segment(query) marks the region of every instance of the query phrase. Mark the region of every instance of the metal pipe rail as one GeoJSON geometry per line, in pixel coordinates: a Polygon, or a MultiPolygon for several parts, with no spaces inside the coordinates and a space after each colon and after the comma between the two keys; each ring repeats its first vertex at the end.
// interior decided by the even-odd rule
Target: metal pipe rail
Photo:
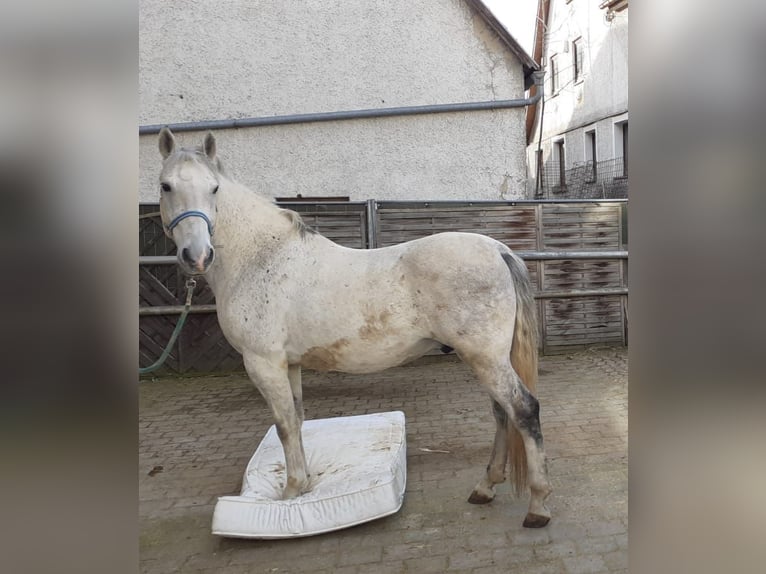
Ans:
{"type": "Polygon", "coordinates": [[[582,260],[605,259],[628,259],[628,250],[598,251],[529,251],[519,250],[513,252],[524,260],[536,261],[547,260],[582,260]]]}
{"type": "MultiPolygon", "coordinates": [[[[514,252],[524,260],[535,261],[568,260],[628,259],[628,250],[598,251],[519,251],[514,252]]],[[[568,298],[594,296],[628,295],[628,288],[612,288],[581,290],[540,292],[535,294],[535,299],[568,298]]],[[[163,306],[139,307],[139,316],[177,315],[181,313],[184,307],[183,305],[168,305],[163,306]]],[[[139,265],[173,265],[177,263],[177,256],[139,256],[139,265]]],[[[192,305],[189,312],[195,314],[216,312],[216,307],[213,303],[204,305],[192,305]]]]}
{"type": "MultiPolygon", "coordinates": [[[[604,259],[628,259],[628,250],[620,250],[600,251],[596,250],[588,251],[537,251],[519,250],[514,252],[520,257],[525,260],[535,261],[542,260],[563,260],[604,259]]],[[[139,265],[171,265],[177,263],[177,257],[172,254],[167,256],[139,256],[139,265]]]]}
{"type": "MultiPolygon", "coordinates": [[[[180,314],[185,307],[182,305],[168,305],[166,306],[149,306],[139,307],[139,316],[148,316],[171,315],[180,314]]],[[[190,314],[200,314],[216,312],[216,304],[205,304],[203,305],[194,305],[190,306],[189,311],[190,314]]]]}
{"type": "MultiPolygon", "coordinates": [[[[255,117],[183,122],[166,124],[174,132],[255,127],[321,122],[431,114],[440,113],[495,110],[530,106],[538,102],[543,96],[544,71],[533,72],[537,93],[532,97],[515,99],[466,102],[365,109],[255,117]]],[[[139,126],[139,135],[158,134],[165,123],[139,126]]]]}
{"type": "Polygon", "coordinates": [[[487,199],[465,200],[444,199],[434,200],[374,200],[377,205],[386,209],[393,208],[422,207],[442,206],[449,207],[485,207],[552,204],[623,204],[627,204],[629,200],[624,198],[569,198],[564,200],[560,199],[515,199],[505,200],[487,199]]]}

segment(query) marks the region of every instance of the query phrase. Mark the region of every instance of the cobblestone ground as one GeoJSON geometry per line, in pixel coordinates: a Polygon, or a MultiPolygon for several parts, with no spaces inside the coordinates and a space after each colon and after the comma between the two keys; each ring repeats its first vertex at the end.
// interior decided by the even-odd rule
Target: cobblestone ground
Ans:
{"type": "Polygon", "coordinates": [[[627,349],[604,348],[541,358],[538,394],[553,493],[547,501],[554,517],[547,528],[532,531],[521,526],[529,498],[514,499],[508,484],[499,485],[497,498],[489,505],[473,506],[465,501],[489,460],[494,427],[489,400],[466,367],[452,356],[426,358],[415,364],[365,376],[303,372],[306,419],[402,410],[406,415],[408,480],[403,507],[392,516],[345,530],[303,539],[264,541],[219,538],[210,533],[213,508],[219,495],[239,494],[243,469],[271,423],[267,406],[244,375],[147,381],[140,383],[140,447],[139,462],[141,571],[148,574],[181,573],[430,573],[572,573],[627,572],[627,349]]]}

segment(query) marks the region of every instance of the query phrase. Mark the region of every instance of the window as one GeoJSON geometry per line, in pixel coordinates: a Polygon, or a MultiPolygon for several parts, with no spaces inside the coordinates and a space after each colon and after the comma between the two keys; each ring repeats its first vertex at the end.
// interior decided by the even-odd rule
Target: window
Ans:
{"type": "Polygon", "coordinates": [[[574,81],[577,82],[582,80],[584,73],[584,46],[582,38],[577,38],[572,42],[573,54],[573,69],[574,81]]]}
{"type": "Polygon", "coordinates": [[[551,94],[554,95],[558,92],[559,88],[558,65],[558,55],[554,54],[550,59],[550,63],[549,70],[551,82],[551,94]]]}
{"type": "Polygon", "coordinates": [[[623,125],[622,133],[623,145],[623,173],[624,177],[628,177],[628,122],[626,121],[623,125]]]}
{"type": "Polygon", "coordinates": [[[622,177],[628,177],[628,120],[614,124],[615,132],[615,158],[622,158],[622,177]]]}
{"type": "Polygon", "coordinates": [[[558,185],[556,191],[561,192],[566,192],[565,156],[565,152],[564,139],[554,142],[554,160],[558,166],[558,185]]]}
{"type": "Polygon", "coordinates": [[[584,149],[585,153],[585,161],[587,169],[588,169],[586,183],[594,183],[597,179],[597,164],[596,141],[596,133],[595,129],[590,131],[585,131],[585,145],[584,149]]]}

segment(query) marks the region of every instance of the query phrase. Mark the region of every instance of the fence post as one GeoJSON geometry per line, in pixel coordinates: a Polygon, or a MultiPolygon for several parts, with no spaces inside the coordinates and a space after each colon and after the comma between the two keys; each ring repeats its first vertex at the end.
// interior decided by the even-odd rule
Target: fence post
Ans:
{"type": "MultiPolygon", "coordinates": [[[[628,233],[627,204],[621,204],[619,207],[620,212],[619,219],[619,245],[621,250],[627,250],[628,246],[628,233]]],[[[629,322],[627,296],[621,296],[622,334],[622,342],[624,346],[628,346],[628,336],[629,322]]],[[[628,260],[626,259],[620,263],[620,286],[627,286],[628,282],[628,260]]]]}
{"type": "MultiPolygon", "coordinates": [[[[539,343],[540,349],[544,354],[546,350],[547,333],[545,316],[547,303],[546,299],[541,298],[538,302],[538,315],[539,333],[540,339],[539,343]]],[[[545,247],[544,237],[543,214],[543,204],[539,203],[535,206],[536,240],[536,250],[543,251],[545,247]]],[[[545,275],[546,269],[544,260],[537,261],[537,289],[540,294],[545,290],[545,275]]]]}
{"type": "Polygon", "coordinates": [[[368,199],[366,203],[366,216],[367,236],[366,241],[367,249],[372,249],[377,248],[378,244],[377,229],[377,202],[373,199],[368,199]]]}

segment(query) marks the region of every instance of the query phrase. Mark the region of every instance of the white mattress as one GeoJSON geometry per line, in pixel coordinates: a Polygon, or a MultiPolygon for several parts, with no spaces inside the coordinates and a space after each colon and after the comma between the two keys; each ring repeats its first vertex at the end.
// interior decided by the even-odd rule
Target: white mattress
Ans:
{"type": "Polygon", "coordinates": [[[274,426],[270,428],[248,464],[244,475],[241,496],[220,496],[214,511],[212,534],[231,537],[258,538],[284,538],[308,536],[345,528],[396,513],[402,505],[406,481],[406,447],[404,414],[398,411],[365,415],[304,421],[303,438],[309,472],[311,476],[309,492],[290,500],[281,500],[281,494],[286,480],[283,451],[274,426]]]}

